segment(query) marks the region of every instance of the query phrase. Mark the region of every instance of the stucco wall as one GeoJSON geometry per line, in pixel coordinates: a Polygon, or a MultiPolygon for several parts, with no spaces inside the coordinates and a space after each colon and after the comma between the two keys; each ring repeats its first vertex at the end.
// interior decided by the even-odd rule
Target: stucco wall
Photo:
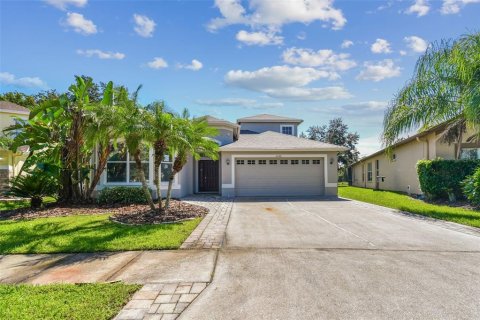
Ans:
{"type": "Polygon", "coordinates": [[[292,125],[293,127],[293,135],[297,136],[298,131],[297,124],[295,123],[242,123],[241,126],[241,130],[248,130],[260,133],[267,131],[281,132],[280,128],[281,128],[282,125],[292,125]]]}

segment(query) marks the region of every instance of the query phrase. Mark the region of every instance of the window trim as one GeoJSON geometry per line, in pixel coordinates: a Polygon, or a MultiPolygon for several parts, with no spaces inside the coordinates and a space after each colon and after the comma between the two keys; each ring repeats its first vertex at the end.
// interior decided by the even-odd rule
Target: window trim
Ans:
{"type": "Polygon", "coordinates": [[[278,163],[279,162],[275,159],[271,159],[270,161],[269,159],[269,165],[277,165],[278,163]]]}
{"type": "Polygon", "coordinates": [[[373,164],[372,162],[368,162],[367,165],[367,182],[372,182],[373,180],[373,164]]]}
{"type": "Polygon", "coordinates": [[[299,164],[299,160],[297,159],[291,159],[290,162],[291,165],[298,165],[299,164]]]}
{"type": "Polygon", "coordinates": [[[280,165],[288,165],[288,160],[284,159],[281,159],[280,161],[280,165]]]}
{"type": "Polygon", "coordinates": [[[294,125],[280,125],[280,133],[288,135],[295,136],[294,127],[294,125]],[[290,134],[284,133],[283,130],[285,128],[291,128],[291,132],[293,133],[290,134]]]}
{"type": "Polygon", "coordinates": [[[302,159],[302,165],[309,165],[310,163],[310,159],[302,159]]]}

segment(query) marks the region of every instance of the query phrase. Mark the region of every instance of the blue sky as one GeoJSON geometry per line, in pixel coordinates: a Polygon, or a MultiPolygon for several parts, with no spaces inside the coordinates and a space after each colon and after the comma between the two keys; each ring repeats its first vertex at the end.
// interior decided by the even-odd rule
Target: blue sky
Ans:
{"type": "Polygon", "coordinates": [[[270,113],[306,119],[300,130],[305,130],[311,125],[320,125],[335,117],[341,116],[349,126],[361,136],[359,148],[363,155],[378,150],[384,109],[393,96],[411,76],[416,60],[431,41],[453,38],[479,29],[480,0],[345,1],[309,0],[274,1],[270,0],[160,1],[110,1],[78,0],[0,1],[0,92],[17,90],[31,94],[46,88],[65,91],[75,75],[90,75],[97,81],[113,81],[133,89],[142,84],[141,103],[164,99],[171,108],[179,110],[187,106],[193,115],[209,114],[232,121],[240,117],[261,113],[270,113]]]}

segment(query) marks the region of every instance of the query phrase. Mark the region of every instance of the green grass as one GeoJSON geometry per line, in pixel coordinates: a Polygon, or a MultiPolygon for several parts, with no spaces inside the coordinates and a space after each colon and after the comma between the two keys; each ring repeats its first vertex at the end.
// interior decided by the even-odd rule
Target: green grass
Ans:
{"type": "Polygon", "coordinates": [[[438,219],[450,221],[474,227],[480,227],[480,212],[458,207],[452,207],[444,205],[438,205],[425,202],[424,201],[412,198],[407,195],[389,191],[375,190],[356,187],[338,187],[338,193],[340,197],[357,200],[383,206],[408,212],[430,217],[438,219]]]}
{"type": "Polygon", "coordinates": [[[168,249],[177,249],[200,222],[200,218],[179,223],[169,224],[134,226],[123,225],[112,222],[108,219],[108,215],[74,215],[76,216],[44,218],[29,220],[8,220],[0,221],[0,254],[27,253],[56,253],[79,252],[116,251],[131,250],[168,249]]]}
{"type": "MultiPolygon", "coordinates": [[[[6,210],[10,210],[22,208],[31,206],[30,205],[30,200],[14,200],[16,201],[8,200],[4,200],[0,201],[0,211],[6,210]]],[[[44,197],[44,203],[50,203],[55,201],[55,199],[50,197],[46,197],[45,199],[44,197]]]]}
{"type": "Polygon", "coordinates": [[[42,286],[24,285],[10,285],[0,284],[0,319],[69,319],[90,320],[110,319],[114,317],[128,301],[132,294],[141,287],[138,285],[129,285],[121,283],[113,283],[109,284],[82,284],[78,285],[68,284],[40,285],[42,286]]]}

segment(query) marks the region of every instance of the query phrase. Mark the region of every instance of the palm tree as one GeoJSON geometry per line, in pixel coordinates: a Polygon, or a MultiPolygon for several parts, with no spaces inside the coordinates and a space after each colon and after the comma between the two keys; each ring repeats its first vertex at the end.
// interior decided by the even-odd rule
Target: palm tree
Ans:
{"type": "Polygon", "coordinates": [[[211,138],[218,135],[218,130],[208,125],[204,118],[191,119],[188,110],[184,109],[182,116],[176,119],[178,134],[183,139],[178,139],[170,147],[171,151],[175,156],[169,180],[165,209],[169,208],[173,183],[176,174],[182,170],[190,156],[197,160],[202,157],[208,157],[214,160],[218,159],[218,143],[211,138]]]}
{"type": "Polygon", "coordinates": [[[137,101],[138,93],[141,88],[141,85],[130,98],[126,89],[121,87],[119,91],[118,104],[119,104],[118,113],[120,121],[117,125],[119,129],[119,133],[123,138],[128,151],[133,156],[136,167],[136,174],[142,185],[142,188],[144,192],[151,210],[155,210],[155,206],[147,184],[142,164],[142,149],[149,140],[148,121],[146,114],[146,110],[140,107],[137,101]]]}
{"type": "Polygon", "coordinates": [[[161,164],[164,160],[164,158],[168,151],[169,145],[174,143],[181,137],[176,133],[175,126],[175,117],[173,113],[167,111],[163,101],[159,101],[151,104],[146,107],[149,112],[147,116],[149,125],[150,126],[149,131],[154,150],[154,183],[156,187],[156,192],[158,204],[158,212],[163,213],[162,202],[161,182],[159,176],[159,172],[161,164]]]}
{"type": "Polygon", "coordinates": [[[480,121],[480,33],[466,35],[455,41],[443,41],[431,44],[425,53],[417,62],[412,79],[398,93],[385,113],[384,122],[383,140],[386,147],[391,147],[402,134],[409,133],[414,129],[427,130],[440,124],[445,124],[442,137],[445,142],[458,144],[456,159],[460,156],[462,139],[467,128],[473,128],[477,133],[468,139],[477,139],[480,121]]]}

